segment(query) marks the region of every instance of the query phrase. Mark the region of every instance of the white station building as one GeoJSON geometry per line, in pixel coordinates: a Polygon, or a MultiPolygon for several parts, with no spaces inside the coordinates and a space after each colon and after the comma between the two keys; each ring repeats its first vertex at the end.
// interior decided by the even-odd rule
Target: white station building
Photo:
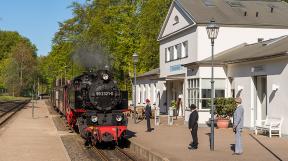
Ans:
{"type": "Polygon", "coordinates": [[[143,74],[137,77],[136,96],[136,101],[138,105],[144,105],[145,99],[150,98],[156,105],[160,107],[160,112],[167,114],[171,101],[181,97],[183,101],[183,109],[179,113],[180,116],[185,116],[185,111],[192,103],[197,105],[199,109],[199,123],[204,124],[210,119],[210,108],[207,101],[211,98],[211,42],[207,35],[206,27],[212,18],[220,27],[219,33],[215,43],[215,65],[214,69],[215,83],[215,97],[229,97],[242,96],[245,112],[245,116],[244,126],[253,129],[256,123],[256,120],[265,119],[267,115],[284,118],[282,129],[283,134],[288,134],[288,101],[288,86],[285,81],[288,81],[288,36],[288,3],[276,0],[272,1],[256,1],[251,0],[247,1],[236,0],[174,0],[171,5],[158,37],[160,44],[160,67],[143,74]]]}

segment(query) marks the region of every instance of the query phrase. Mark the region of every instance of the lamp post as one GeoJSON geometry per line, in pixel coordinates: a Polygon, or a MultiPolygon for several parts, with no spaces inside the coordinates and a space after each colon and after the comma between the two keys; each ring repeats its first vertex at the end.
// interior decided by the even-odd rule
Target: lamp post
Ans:
{"type": "Polygon", "coordinates": [[[138,61],[138,57],[137,53],[134,53],[133,56],[134,70],[134,98],[133,102],[134,108],[134,122],[136,125],[136,65],[138,61]]]}
{"type": "Polygon", "coordinates": [[[215,96],[214,85],[214,41],[217,37],[219,29],[219,27],[215,22],[214,20],[211,20],[209,24],[208,24],[206,28],[208,36],[208,37],[211,41],[211,50],[212,54],[211,61],[211,126],[210,143],[210,150],[213,151],[214,151],[214,116],[214,100],[215,96]]]}

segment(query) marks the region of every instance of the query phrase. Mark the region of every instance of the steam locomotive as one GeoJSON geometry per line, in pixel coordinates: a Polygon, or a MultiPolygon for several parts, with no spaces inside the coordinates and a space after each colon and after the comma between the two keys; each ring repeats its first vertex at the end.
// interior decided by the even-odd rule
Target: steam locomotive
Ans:
{"type": "Polygon", "coordinates": [[[117,142],[123,138],[126,132],[128,120],[124,113],[124,112],[128,111],[128,91],[120,91],[115,82],[112,73],[107,70],[99,70],[95,72],[87,72],[76,77],[66,85],[62,85],[62,80],[58,80],[52,92],[52,103],[55,109],[65,116],[66,119],[69,126],[79,132],[81,136],[86,139],[86,144],[91,144],[95,145],[102,142],[117,142]]]}

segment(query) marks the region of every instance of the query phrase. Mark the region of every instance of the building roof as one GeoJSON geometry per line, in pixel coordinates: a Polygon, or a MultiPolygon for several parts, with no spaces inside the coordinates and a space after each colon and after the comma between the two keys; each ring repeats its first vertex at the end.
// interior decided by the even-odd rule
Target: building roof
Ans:
{"type": "Polygon", "coordinates": [[[136,77],[139,78],[144,77],[155,76],[160,75],[160,69],[158,68],[154,68],[156,69],[153,69],[149,71],[138,76],[136,77]]]}
{"type": "Polygon", "coordinates": [[[222,26],[225,25],[246,26],[244,25],[251,26],[268,27],[270,26],[282,28],[288,28],[288,3],[278,0],[224,0],[173,0],[179,5],[187,12],[190,14],[190,15],[198,25],[207,24],[212,18],[218,23],[222,26]]]}
{"type": "MultiPolygon", "coordinates": [[[[247,44],[245,43],[232,48],[222,52],[214,56],[214,64],[217,65],[231,64],[244,62],[261,60],[284,56],[288,56],[288,37],[287,35],[285,36],[280,37],[273,39],[271,39],[252,44],[247,44]]],[[[183,66],[204,65],[211,65],[211,57],[210,57],[200,61],[194,62],[192,63],[186,64],[183,66]]]]}

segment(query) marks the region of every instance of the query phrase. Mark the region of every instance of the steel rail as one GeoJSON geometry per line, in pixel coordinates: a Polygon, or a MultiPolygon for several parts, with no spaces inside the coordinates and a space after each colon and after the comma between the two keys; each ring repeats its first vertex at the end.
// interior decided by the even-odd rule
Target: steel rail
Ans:
{"type": "Polygon", "coordinates": [[[12,114],[10,115],[4,119],[5,120],[0,121],[0,127],[8,120],[16,113],[25,105],[31,101],[29,100],[27,101],[22,102],[19,104],[17,104],[12,108],[5,112],[0,115],[0,119],[10,113],[12,114]],[[15,111],[12,113],[10,112],[15,111]]]}
{"type": "Polygon", "coordinates": [[[120,153],[122,153],[120,154],[126,157],[126,158],[133,161],[137,161],[138,159],[135,158],[130,155],[126,152],[120,148],[116,146],[115,149],[117,151],[120,153]]]}
{"type": "Polygon", "coordinates": [[[98,149],[94,146],[92,146],[92,150],[97,153],[100,157],[102,161],[109,161],[109,157],[108,159],[107,155],[104,154],[103,151],[104,150],[98,149]]]}

